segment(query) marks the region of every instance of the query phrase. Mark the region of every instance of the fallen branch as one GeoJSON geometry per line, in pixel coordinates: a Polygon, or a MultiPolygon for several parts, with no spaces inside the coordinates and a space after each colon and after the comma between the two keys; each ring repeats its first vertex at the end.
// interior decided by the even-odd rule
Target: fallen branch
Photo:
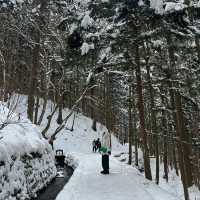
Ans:
{"type": "Polygon", "coordinates": [[[87,86],[79,98],[78,100],[77,98],[77,100],[71,109],[70,113],[64,118],[62,124],[59,126],[57,128],[53,134],[52,135],[50,140],[53,141],[51,140],[55,140],[56,135],[64,128],[69,118],[70,118],[74,111],[77,107],[86,94],[88,90],[92,89],[98,85],[94,85],[91,87],[87,86]]]}
{"type": "Polygon", "coordinates": [[[48,121],[46,127],[43,129],[42,134],[44,137],[44,138],[48,138],[46,136],[46,133],[50,127],[52,119],[58,108],[58,105],[56,105],[52,113],[47,117],[48,121]]]}

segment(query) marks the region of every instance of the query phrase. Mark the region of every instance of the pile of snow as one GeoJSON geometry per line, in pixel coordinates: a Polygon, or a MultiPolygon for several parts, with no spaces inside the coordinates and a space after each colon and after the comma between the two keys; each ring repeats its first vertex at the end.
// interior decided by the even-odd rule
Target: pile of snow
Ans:
{"type": "Polygon", "coordinates": [[[107,61],[110,56],[111,58],[111,47],[108,47],[104,49],[100,52],[100,61],[98,62],[101,62],[106,59],[107,61]]]}
{"type": "Polygon", "coordinates": [[[82,26],[85,30],[86,29],[93,26],[94,22],[94,20],[90,17],[88,13],[86,13],[86,14],[83,18],[81,22],[81,28],[82,26]]]}
{"type": "Polygon", "coordinates": [[[109,0],[101,0],[102,3],[109,3],[111,1],[109,0]]]}
{"type": "Polygon", "coordinates": [[[153,8],[157,14],[163,14],[163,10],[164,12],[163,7],[163,0],[151,0],[150,3],[151,8],[153,8]]]}
{"type": "Polygon", "coordinates": [[[35,196],[37,192],[49,183],[56,175],[56,171],[54,159],[54,155],[50,145],[48,143],[42,136],[35,125],[34,125],[27,119],[17,115],[4,106],[3,103],[0,103],[0,199],[12,199],[13,200],[18,199],[23,200],[35,196]]]}
{"type": "Polygon", "coordinates": [[[155,13],[158,14],[162,15],[162,14],[174,12],[182,10],[186,8],[187,6],[187,5],[183,3],[185,2],[165,2],[165,4],[163,0],[151,0],[150,3],[150,7],[155,10],[155,13]]]}
{"type": "Polygon", "coordinates": [[[94,49],[94,44],[87,44],[89,43],[84,42],[81,47],[81,55],[86,55],[90,49],[94,49]]]}
{"type": "Polygon", "coordinates": [[[189,188],[190,198],[196,200],[200,199],[200,192],[198,187],[193,185],[193,186],[189,188]]]}
{"type": "Polygon", "coordinates": [[[172,12],[182,10],[188,6],[184,4],[179,2],[177,3],[171,2],[167,2],[165,8],[165,12],[172,12]]]}
{"type": "Polygon", "coordinates": [[[67,154],[65,158],[65,161],[66,165],[71,167],[75,170],[77,168],[79,164],[79,160],[70,154],[67,154]]]}
{"type": "Polygon", "coordinates": [[[139,0],[138,2],[138,6],[143,6],[144,4],[143,0],[139,0]]]}
{"type": "Polygon", "coordinates": [[[19,157],[25,155],[25,154],[36,153],[44,154],[46,151],[51,152],[51,148],[47,141],[45,140],[41,134],[36,126],[32,124],[29,120],[20,116],[18,116],[14,113],[13,113],[6,107],[1,103],[0,106],[0,138],[1,136],[0,145],[0,160],[3,161],[9,161],[11,156],[19,157]]]}
{"type": "Polygon", "coordinates": [[[18,5],[22,5],[20,4],[24,3],[24,0],[12,0],[8,1],[4,0],[5,1],[1,0],[0,1],[0,8],[13,8],[13,6],[16,7],[18,5]]]}
{"type": "Polygon", "coordinates": [[[13,112],[9,118],[7,118],[9,111],[2,103],[0,106],[0,127],[3,127],[0,131],[0,138],[1,136],[0,145],[0,160],[6,162],[10,160],[12,155],[13,156],[18,157],[31,153],[38,153],[42,154],[46,152],[47,151],[51,151],[50,147],[48,143],[42,136],[35,125],[34,125],[27,119],[19,119],[19,117],[15,114],[13,112]]]}

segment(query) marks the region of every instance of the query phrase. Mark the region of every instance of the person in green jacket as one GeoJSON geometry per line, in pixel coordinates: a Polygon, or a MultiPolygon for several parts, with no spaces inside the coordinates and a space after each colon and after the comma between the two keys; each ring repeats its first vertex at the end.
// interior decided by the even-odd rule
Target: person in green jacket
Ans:
{"type": "Polygon", "coordinates": [[[103,133],[102,138],[102,145],[100,149],[100,151],[102,154],[102,165],[103,171],[100,172],[103,174],[109,174],[109,156],[111,153],[111,144],[110,135],[107,131],[103,133]]]}

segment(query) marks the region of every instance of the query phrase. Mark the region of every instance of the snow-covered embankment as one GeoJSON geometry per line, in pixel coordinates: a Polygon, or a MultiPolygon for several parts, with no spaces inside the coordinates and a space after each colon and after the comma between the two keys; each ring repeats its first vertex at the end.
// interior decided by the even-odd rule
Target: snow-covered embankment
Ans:
{"type": "Polygon", "coordinates": [[[53,151],[48,143],[42,136],[38,130],[29,120],[25,119],[19,119],[18,116],[13,113],[11,113],[1,102],[0,107],[0,200],[19,200],[28,199],[36,195],[36,192],[41,189],[54,178],[56,174],[56,170],[53,151]]]}

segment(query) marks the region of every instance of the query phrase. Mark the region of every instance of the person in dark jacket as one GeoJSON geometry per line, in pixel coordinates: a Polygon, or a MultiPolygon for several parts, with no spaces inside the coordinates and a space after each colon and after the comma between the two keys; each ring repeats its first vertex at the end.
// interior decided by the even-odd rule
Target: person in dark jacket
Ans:
{"type": "Polygon", "coordinates": [[[101,144],[101,142],[99,138],[96,140],[96,151],[97,149],[99,153],[100,152],[101,144]]]}
{"type": "Polygon", "coordinates": [[[95,138],[92,142],[92,148],[93,152],[96,152],[97,148],[96,147],[96,142],[95,138]]]}

